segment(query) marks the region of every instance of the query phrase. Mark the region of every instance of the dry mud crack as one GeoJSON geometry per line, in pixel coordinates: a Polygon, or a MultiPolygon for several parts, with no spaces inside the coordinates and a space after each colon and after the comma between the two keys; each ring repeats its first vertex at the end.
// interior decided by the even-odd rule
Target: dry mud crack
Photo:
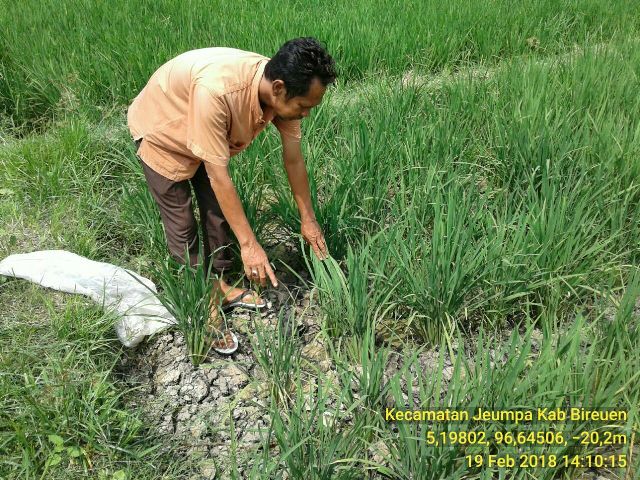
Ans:
{"type": "MultiPolygon", "coordinates": [[[[124,355],[119,371],[135,392],[127,398],[127,406],[131,408],[141,407],[144,421],[155,430],[170,438],[173,445],[180,445],[189,458],[200,462],[202,476],[194,478],[214,478],[215,469],[226,469],[231,463],[231,442],[236,441],[237,460],[241,473],[250,469],[257,450],[262,449],[270,424],[270,393],[265,377],[252,352],[250,338],[252,321],[259,321],[272,328],[276,327],[276,311],[261,316],[239,311],[234,315],[233,324],[239,336],[241,348],[231,357],[212,356],[210,362],[195,368],[188,357],[184,339],[178,331],[166,331],[124,355]]],[[[319,334],[318,314],[310,304],[310,291],[303,291],[293,305],[279,305],[273,296],[274,308],[291,308],[307,327],[299,343],[301,357],[322,370],[325,377],[336,384],[336,392],[339,391],[339,373],[319,334]]],[[[408,365],[413,379],[439,368],[440,352],[432,348],[419,354],[415,363],[408,365]]],[[[386,364],[383,383],[385,384],[403,369],[408,356],[396,351],[390,351],[386,364]]],[[[446,387],[453,374],[453,364],[449,355],[445,353],[442,375],[446,387]]],[[[369,446],[371,457],[385,464],[384,447],[377,443],[369,446]]],[[[404,401],[409,404],[407,382],[404,375],[399,375],[404,401]]],[[[305,395],[313,397],[316,385],[312,380],[304,387],[305,395]]],[[[419,404],[417,385],[413,385],[414,404],[419,404]]],[[[278,449],[273,441],[270,446],[272,455],[278,455],[278,449]]],[[[341,421],[348,424],[353,418],[340,415],[341,421]]],[[[391,407],[397,406],[389,395],[386,402],[391,407]]],[[[356,377],[362,373],[359,366],[353,366],[356,377]]],[[[328,405],[336,409],[335,397],[328,405]]],[[[354,383],[354,394],[357,399],[357,387],[354,383]]],[[[454,344],[454,355],[458,351],[454,344]]]]}
{"type": "MultiPolygon", "coordinates": [[[[166,331],[144,342],[133,350],[126,350],[116,373],[133,389],[126,399],[127,408],[140,408],[145,423],[154,430],[170,438],[172,445],[178,445],[190,459],[201,463],[201,475],[193,478],[213,478],[231,466],[231,441],[236,441],[237,463],[241,474],[246,474],[257,457],[256,452],[263,447],[271,422],[270,410],[271,394],[265,372],[260,367],[252,350],[257,325],[273,330],[277,328],[278,318],[290,315],[304,326],[297,346],[308,381],[303,391],[313,403],[316,384],[313,374],[319,372],[340,391],[340,382],[345,381],[334,361],[321,334],[321,313],[315,303],[315,294],[283,276],[279,282],[289,286],[289,294],[274,290],[264,292],[273,307],[266,313],[235,310],[231,323],[240,340],[240,349],[233,356],[225,357],[212,353],[209,361],[196,369],[190,361],[182,334],[174,330],[166,331]]],[[[474,361],[472,339],[466,339],[461,351],[455,341],[451,344],[453,357],[446,351],[442,353],[443,364],[440,370],[441,352],[437,349],[423,350],[416,354],[414,363],[410,361],[415,346],[399,351],[390,349],[384,371],[383,386],[397,374],[405,405],[420,405],[417,383],[412,384],[413,402],[409,401],[407,379],[441,372],[444,395],[453,376],[455,357],[462,351],[468,366],[473,369],[474,361]]],[[[384,442],[377,441],[369,446],[370,458],[385,464],[388,456],[384,442]]],[[[539,354],[543,340],[541,330],[534,330],[530,338],[532,359],[539,354]]],[[[490,353],[493,366],[504,365],[508,360],[505,355],[498,355],[493,348],[490,353]]],[[[492,340],[495,348],[511,336],[512,330],[506,329],[492,340]]],[[[345,406],[338,407],[334,396],[329,404],[328,420],[345,406]]],[[[387,407],[398,407],[397,403],[389,394],[386,399],[387,407]]],[[[340,422],[347,426],[353,418],[339,414],[340,422]]],[[[270,455],[278,456],[278,449],[273,440],[270,445],[270,455]]],[[[356,378],[362,374],[361,367],[349,366],[356,378]]],[[[615,313],[613,307],[604,318],[611,319],[615,313]]],[[[351,389],[357,399],[357,381],[351,389]]],[[[640,315],[640,301],[634,313],[640,315]]],[[[585,479],[597,478],[587,473],[585,479]]]]}
{"type": "Polygon", "coordinates": [[[316,313],[310,303],[310,292],[294,287],[288,295],[278,291],[269,291],[264,294],[273,306],[267,313],[254,312],[238,309],[232,314],[231,324],[241,343],[237,352],[227,357],[211,353],[208,361],[198,367],[194,367],[188,355],[183,335],[174,329],[165,331],[147,340],[134,349],[125,351],[117,372],[133,390],[126,400],[128,408],[140,407],[145,423],[161,434],[169,436],[186,449],[184,453],[192,457],[215,458],[218,465],[225,464],[230,454],[231,434],[235,437],[239,454],[252,452],[259,448],[269,425],[269,389],[265,376],[251,350],[257,322],[268,329],[276,330],[278,318],[293,314],[304,327],[300,342],[300,353],[311,361],[322,357],[324,368],[329,369],[326,353],[318,338],[319,327],[316,313]]]}

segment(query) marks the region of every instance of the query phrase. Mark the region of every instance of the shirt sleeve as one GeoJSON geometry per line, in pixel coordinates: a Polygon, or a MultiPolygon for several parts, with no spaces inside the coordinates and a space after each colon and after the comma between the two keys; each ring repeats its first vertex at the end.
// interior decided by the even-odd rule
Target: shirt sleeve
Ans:
{"type": "Polygon", "coordinates": [[[281,135],[289,137],[293,139],[301,140],[301,120],[288,120],[274,119],[272,123],[277,128],[281,135]]]}
{"type": "Polygon", "coordinates": [[[229,146],[227,138],[228,124],[230,117],[228,106],[222,97],[213,95],[206,87],[196,84],[191,87],[187,119],[187,147],[193,154],[207,162],[223,166],[228,166],[230,155],[229,146]]]}

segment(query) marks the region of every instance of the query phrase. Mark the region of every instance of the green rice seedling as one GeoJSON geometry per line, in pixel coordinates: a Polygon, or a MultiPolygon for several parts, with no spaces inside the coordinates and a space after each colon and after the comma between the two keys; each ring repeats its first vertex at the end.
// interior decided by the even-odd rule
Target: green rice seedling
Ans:
{"type": "Polygon", "coordinates": [[[310,254],[312,266],[307,264],[312,274],[313,283],[317,289],[319,298],[319,302],[322,307],[325,317],[325,327],[329,335],[333,337],[339,337],[346,333],[350,333],[348,327],[348,322],[353,320],[353,318],[345,318],[349,305],[350,294],[348,287],[347,280],[338,262],[332,257],[322,262],[315,263],[314,257],[310,254]]]}
{"type": "MultiPolygon", "coordinates": [[[[397,176],[395,153],[402,148],[398,132],[389,130],[386,125],[397,121],[401,123],[411,110],[412,96],[391,92],[392,98],[387,97],[391,93],[385,89],[376,89],[361,100],[364,104],[380,106],[375,108],[367,107],[367,116],[362,116],[362,104],[349,105],[350,98],[337,101],[337,106],[323,104],[311,119],[315,133],[304,150],[306,164],[309,171],[311,193],[315,212],[324,233],[328,248],[334,258],[342,260],[347,253],[347,246],[363,241],[383,228],[388,215],[389,185],[397,176]],[[336,113],[338,107],[342,113],[356,121],[343,127],[337,122],[336,113]]],[[[285,228],[291,233],[298,231],[299,223],[294,201],[284,181],[274,183],[276,200],[272,207],[273,214],[282,219],[285,228]]],[[[392,82],[382,80],[385,86],[392,82]]],[[[277,175],[274,167],[272,175],[277,175]]]]}
{"type": "Polygon", "coordinates": [[[481,307],[479,302],[473,303],[483,278],[486,274],[485,266],[487,251],[486,241],[479,239],[480,212],[482,207],[477,205],[477,200],[465,194],[458,188],[452,187],[445,191],[433,191],[433,203],[424,210],[415,209],[406,215],[406,220],[390,229],[387,240],[392,246],[395,259],[394,266],[403,273],[398,278],[400,301],[416,313],[410,326],[425,342],[439,344],[444,331],[451,329],[457,318],[459,311],[469,302],[470,310],[481,307]]]}
{"type": "MultiPolygon", "coordinates": [[[[316,184],[319,172],[310,161],[308,166],[310,189],[317,218],[323,230],[328,249],[336,258],[341,258],[344,254],[347,239],[353,236],[353,231],[360,222],[354,218],[354,206],[356,202],[355,185],[350,181],[336,180],[337,185],[333,186],[330,196],[324,193],[328,189],[326,180],[320,190],[316,184]]],[[[272,214],[280,219],[289,233],[295,233],[299,232],[300,223],[298,213],[289,188],[280,181],[275,188],[276,200],[271,205],[272,214]]]]}
{"type": "MultiPolygon", "coordinates": [[[[471,163],[476,169],[488,170],[483,233],[489,244],[487,271],[481,292],[484,307],[481,313],[496,322],[522,315],[527,307],[535,317],[554,302],[561,316],[576,305],[598,297],[608,288],[619,286],[624,264],[633,264],[632,258],[638,254],[637,242],[630,241],[638,227],[637,196],[637,163],[629,153],[637,146],[637,128],[622,120],[638,111],[638,99],[623,87],[635,77],[632,65],[637,64],[637,54],[623,43],[607,53],[591,51],[566,62],[515,62],[497,71],[495,80],[455,83],[437,95],[437,100],[447,104],[447,115],[467,125],[474,138],[467,150],[477,148],[483,155],[471,163]]],[[[456,127],[452,133],[465,139],[466,128],[456,127]]]]}
{"type": "MultiPolygon", "coordinates": [[[[269,436],[265,434],[262,437],[262,443],[257,451],[244,452],[241,458],[236,449],[232,448],[230,453],[232,466],[228,478],[235,480],[245,479],[256,480],[283,480],[286,478],[280,465],[280,459],[278,455],[274,455],[269,436]],[[238,469],[238,465],[242,465],[243,473],[238,469]]],[[[232,442],[235,442],[235,437],[232,435],[232,442]]],[[[230,422],[231,429],[234,422],[230,422]]]]}
{"type": "Polygon", "coordinates": [[[365,337],[375,329],[377,320],[384,318],[395,305],[392,299],[396,288],[389,286],[395,282],[397,272],[390,272],[386,275],[373,265],[384,265],[383,254],[376,252],[378,258],[374,258],[371,253],[374,243],[385,240],[384,231],[371,237],[358,254],[351,246],[347,246],[347,256],[345,260],[347,273],[345,274],[337,261],[332,256],[323,261],[318,260],[314,254],[305,255],[305,261],[311,273],[314,286],[318,291],[319,304],[323,314],[323,325],[328,336],[343,343],[351,359],[357,362],[361,359],[360,354],[365,337]]]}
{"type": "MultiPolygon", "coordinates": [[[[502,372],[491,366],[491,359],[486,351],[475,367],[485,370],[483,385],[475,385],[494,401],[488,404],[488,408],[502,408],[506,405],[515,405],[533,409],[540,407],[561,409],[579,406],[589,409],[622,408],[632,410],[638,408],[628,403],[622,389],[630,375],[627,364],[620,353],[608,348],[608,336],[596,336],[591,344],[584,342],[589,333],[583,333],[585,324],[583,316],[578,316],[574,325],[556,341],[545,341],[539,354],[532,358],[528,348],[528,335],[523,344],[516,336],[512,337],[510,344],[500,355],[508,358],[502,372]]],[[[560,421],[545,427],[557,431],[565,431],[567,435],[601,428],[600,423],[587,421],[565,422],[560,421]]],[[[588,447],[572,446],[573,442],[568,446],[549,446],[546,451],[559,457],[566,454],[577,453],[587,454],[596,452],[594,445],[588,447]]],[[[540,471],[542,478],[552,478],[561,472],[554,468],[540,471]]],[[[508,425],[494,425],[499,429],[507,429],[508,425]]]]}
{"type": "MultiPolygon", "coordinates": [[[[320,205],[320,213],[322,224],[327,226],[330,236],[335,235],[333,250],[337,258],[342,258],[346,253],[346,244],[360,239],[380,228],[387,196],[388,182],[395,174],[395,168],[389,158],[390,151],[397,150],[398,137],[388,130],[387,126],[390,119],[399,117],[407,110],[406,99],[396,97],[392,108],[372,109],[367,117],[350,128],[333,164],[329,174],[332,178],[331,184],[326,179],[321,185],[325,190],[325,197],[320,205]]],[[[364,98],[374,104],[383,105],[382,94],[376,91],[372,98],[364,98]]]]}
{"type": "MultiPolygon", "coordinates": [[[[445,348],[441,348],[440,360],[432,371],[421,371],[415,354],[397,376],[391,379],[390,392],[396,409],[418,410],[439,409],[466,410],[471,419],[458,422],[415,422],[395,421],[388,425],[389,431],[382,436],[389,441],[391,478],[458,478],[499,472],[484,466],[481,471],[469,468],[465,461],[466,454],[517,453],[504,446],[499,447],[440,442],[434,446],[427,432],[432,431],[437,439],[453,439],[457,432],[485,432],[491,439],[496,432],[526,430],[525,426],[515,426],[508,421],[476,422],[471,418],[479,407],[492,411],[523,409],[535,411],[539,408],[567,408],[571,406],[583,406],[588,409],[619,408],[638,409],[628,403],[623,392],[627,382],[634,378],[617,353],[609,350],[603,336],[589,345],[584,345],[584,338],[580,333],[584,327],[584,318],[578,317],[575,324],[566,332],[559,336],[557,342],[545,341],[539,354],[533,355],[530,349],[532,322],[523,338],[516,331],[505,345],[498,345],[481,330],[473,361],[466,360],[461,349],[456,354],[451,378],[446,382],[443,377],[443,359],[445,348]],[[406,397],[399,380],[404,377],[407,385],[406,397]]],[[[595,422],[559,422],[548,424],[534,423],[532,427],[565,432],[565,436],[601,427],[595,422]]],[[[549,445],[539,451],[558,456],[576,452],[585,454],[594,452],[595,448],[575,450],[571,445],[549,445]]],[[[540,478],[556,478],[564,473],[562,469],[547,467],[536,470],[540,478]]],[[[524,478],[525,469],[516,468],[509,472],[515,478],[524,478]]]]}
{"type": "Polygon", "coordinates": [[[289,411],[282,411],[273,401],[271,409],[271,429],[280,451],[280,460],[289,478],[330,479],[360,479],[364,477],[360,466],[364,445],[361,439],[365,437],[364,431],[369,428],[361,417],[354,416],[359,403],[349,403],[347,391],[351,388],[350,382],[340,388],[334,405],[330,404],[330,393],[334,389],[326,385],[322,378],[318,379],[317,390],[304,393],[301,374],[296,380],[296,391],[294,403],[289,411]],[[343,412],[341,406],[347,407],[343,412]]]}
{"type": "MultiPolygon", "coordinates": [[[[455,460],[460,454],[450,447],[435,447],[428,439],[431,431],[438,437],[442,431],[438,425],[430,422],[395,422],[395,425],[387,424],[387,428],[390,432],[383,436],[385,442],[389,450],[389,454],[387,459],[390,478],[407,480],[415,478],[428,479],[451,478],[460,478],[465,471],[465,467],[455,460]]],[[[433,387],[442,385],[442,370],[433,372],[429,384],[430,388],[417,379],[406,367],[390,380],[389,390],[397,408],[412,410],[419,410],[428,408],[433,397],[433,387]],[[408,390],[408,398],[406,403],[400,383],[401,374],[406,379],[408,390]],[[416,380],[418,380],[418,393],[420,400],[419,405],[414,401],[413,390],[416,380]]],[[[464,431],[468,426],[463,423],[454,427],[464,431]]]]}
{"type": "Polygon", "coordinates": [[[618,2],[612,7],[597,1],[579,2],[568,5],[544,2],[522,5],[502,0],[484,5],[479,16],[477,7],[459,0],[449,6],[433,0],[414,4],[402,11],[390,0],[358,1],[347,6],[333,1],[330,6],[335,14],[318,24],[317,19],[326,12],[327,5],[309,4],[304,8],[283,12],[280,21],[274,22],[270,15],[272,3],[257,5],[244,1],[230,6],[222,5],[204,15],[198,15],[207,4],[201,0],[183,8],[164,0],[155,9],[146,3],[135,7],[121,0],[112,5],[93,4],[84,9],[73,9],[73,2],[66,0],[61,4],[50,1],[31,2],[19,6],[8,4],[0,21],[1,64],[7,67],[0,88],[2,109],[11,113],[16,124],[30,126],[41,118],[50,119],[63,107],[72,93],[88,108],[116,103],[123,105],[134,97],[156,67],[173,56],[187,49],[215,45],[237,47],[271,55],[285,39],[297,36],[310,25],[315,25],[314,35],[326,41],[340,68],[341,75],[349,81],[385,73],[400,74],[410,68],[420,71],[437,71],[445,67],[453,68],[474,61],[491,64],[497,58],[519,55],[540,56],[565,51],[575,44],[593,44],[621,36],[636,36],[638,31],[633,2],[618,2]],[[142,32],[169,28],[172,34],[151,42],[142,32]],[[375,34],[383,28],[394,42],[386,42],[375,34]],[[250,23],[263,33],[259,38],[252,36],[247,27],[250,23]],[[51,61],[50,43],[56,44],[57,62],[51,61]],[[38,26],[42,38],[35,39],[29,33],[34,26],[38,26]],[[237,22],[224,21],[234,14],[237,22]],[[139,19],[134,16],[142,9],[144,16],[139,19]],[[111,18],[108,25],[100,20],[111,18]],[[532,48],[531,37],[537,40],[532,48]]]}
{"type": "MultiPolygon", "coordinates": [[[[170,256],[158,267],[154,267],[155,273],[160,282],[162,289],[156,296],[176,320],[178,329],[184,336],[190,358],[195,367],[205,361],[211,349],[213,340],[224,338],[220,329],[227,329],[226,316],[220,307],[223,297],[214,294],[213,281],[218,279],[217,274],[212,274],[212,261],[209,265],[209,269],[205,272],[204,263],[200,260],[195,267],[190,266],[189,253],[185,245],[184,264],[180,264],[170,256]],[[220,325],[213,325],[211,319],[215,308],[220,318],[220,325]]],[[[199,259],[204,258],[202,242],[199,246],[199,259]]]]}
{"type": "Polygon", "coordinates": [[[361,358],[360,365],[361,371],[358,376],[359,390],[359,394],[364,401],[363,404],[364,408],[369,410],[370,414],[375,417],[376,413],[380,413],[383,398],[385,394],[385,387],[383,383],[384,372],[388,357],[389,351],[388,347],[377,347],[376,343],[375,328],[371,328],[364,336],[361,352],[361,358]]]}
{"type": "Polygon", "coordinates": [[[256,360],[266,375],[271,395],[278,405],[285,406],[291,401],[291,396],[295,386],[294,381],[298,375],[300,367],[299,345],[293,328],[287,332],[284,326],[283,310],[278,313],[278,325],[275,331],[256,323],[255,338],[251,337],[252,349],[256,360]]]}
{"type": "Polygon", "coordinates": [[[343,384],[352,384],[353,389],[357,394],[357,398],[350,389],[346,391],[350,404],[358,403],[360,405],[355,413],[358,417],[362,417],[366,424],[372,428],[366,431],[364,439],[368,444],[374,437],[374,427],[380,427],[383,423],[382,413],[384,409],[387,392],[389,385],[384,384],[384,375],[389,353],[389,347],[376,347],[375,325],[363,336],[359,360],[355,365],[355,369],[349,357],[344,358],[334,352],[332,358],[336,359],[339,375],[342,379],[343,384]]]}
{"type": "MultiPolygon", "coordinates": [[[[267,176],[267,171],[265,167],[265,162],[272,162],[273,152],[266,152],[266,154],[258,155],[252,154],[256,149],[263,153],[265,149],[257,145],[250,147],[252,149],[245,154],[240,162],[231,162],[230,167],[230,173],[240,199],[242,203],[245,214],[255,234],[259,241],[263,239],[264,231],[270,220],[270,216],[263,213],[264,209],[265,197],[268,191],[270,184],[270,180],[267,176]]],[[[256,139],[261,143],[265,142],[264,136],[260,139],[256,139]]]]}
{"type": "Polygon", "coordinates": [[[487,271],[482,290],[482,294],[486,302],[482,314],[492,328],[499,328],[504,325],[508,319],[525,315],[524,303],[531,297],[531,289],[543,284],[532,281],[527,282],[524,280],[531,277],[527,274],[527,260],[525,255],[527,242],[527,225],[519,220],[519,215],[514,213],[512,219],[508,219],[508,214],[497,209],[485,216],[485,232],[490,239],[487,246],[487,266],[491,266],[487,271]]]}
{"type": "MultiPolygon", "coordinates": [[[[338,133],[336,122],[336,112],[324,101],[314,109],[302,124],[303,140],[301,146],[307,170],[312,204],[315,212],[319,212],[321,207],[318,195],[318,186],[324,182],[318,180],[328,173],[328,163],[325,157],[336,152],[337,146],[334,138],[338,133]]],[[[269,162],[265,164],[271,180],[273,210],[280,218],[283,225],[293,231],[298,231],[299,217],[296,204],[287,185],[288,178],[286,170],[280,162],[269,162]]],[[[281,149],[281,142],[278,135],[270,135],[260,145],[262,156],[270,156],[274,151],[280,153],[281,149]]],[[[332,95],[337,87],[333,85],[326,90],[325,98],[332,95]]],[[[322,191],[322,201],[326,196],[322,191]]]]}
{"type": "Polygon", "coordinates": [[[604,235],[600,214],[589,199],[589,195],[607,195],[603,189],[583,185],[585,178],[566,172],[567,186],[551,185],[546,173],[539,194],[532,183],[528,199],[513,207],[513,213],[501,213],[502,219],[492,221],[493,225],[487,225],[487,234],[493,234],[490,244],[489,262],[495,267],[489,272],[486,292],[501,291],[489,301],[503,312],[515,312],[527,304],[534,315],[555,303],[560,313],[596,294],[601,295],[603,290],[620,269],[621,260],[613,247],[626,232],[619,228],[604,235]]]}

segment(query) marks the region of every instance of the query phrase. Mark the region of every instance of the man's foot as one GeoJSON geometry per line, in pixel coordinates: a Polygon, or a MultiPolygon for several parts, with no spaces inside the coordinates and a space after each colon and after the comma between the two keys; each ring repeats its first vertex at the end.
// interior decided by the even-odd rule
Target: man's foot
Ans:
{"type": "Polygon", "coordinates": [[[212,348],[219,353],[224,354],[230,354],[236,351],[238,347],[238,340],[234,333],[229,329],[223,326],[223,318],[217,308],[212,309],[207,327],[208,333],[213,339],[211,345],[212,348]]]}
{"type": "Polygon", "coordinates": [[[251,290],[241,289],[242,288],[229,287],[229,290],[224,291],[225,297],[222,302],[222,307],[228,306],[231,304],[241,304],[246,307],[263,308],[267,303],[255,292],[251,290]],[[243,296],[239,296],[245,292],[246,292],[243,296]]]}
{"type": "Polygon", "coordinates": [[[212,341],[212,347],[216,350],[228,350],[233,349],[238,346],[234,340],[231,330],[228,329],[220,333],[220,338],[212,341]]]}

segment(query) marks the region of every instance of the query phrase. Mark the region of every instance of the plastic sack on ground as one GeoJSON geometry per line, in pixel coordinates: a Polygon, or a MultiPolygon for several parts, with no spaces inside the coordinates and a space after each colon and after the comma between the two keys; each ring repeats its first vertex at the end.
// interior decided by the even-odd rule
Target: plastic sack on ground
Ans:
{"type": "Polygon", "coordinates": [[[0,275],[22,278],[49,288],[69,293],[78,293],[89,297],[106,308],[112,307],[123,316],[115,325],[117,336],[126,347],[134,347],[145,337],[168,327],[176,322],[174,318],[154,295],[157,291],[152,281],[129,270],[106,263],[94,261],[64,250],[46,250],[22,254],[11,255],[0,261],[0,275]]]}

